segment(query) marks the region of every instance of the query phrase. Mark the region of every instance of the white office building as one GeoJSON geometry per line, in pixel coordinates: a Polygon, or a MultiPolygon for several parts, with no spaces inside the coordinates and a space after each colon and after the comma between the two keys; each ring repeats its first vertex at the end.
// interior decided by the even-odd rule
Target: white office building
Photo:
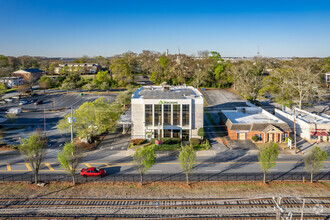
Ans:
{"type": "Polygon", "coordinates": [[[171,86],[166,85],[162,86],[144,86],[138,89],[132,94],[131,105],[132,126],[131,135],[132,139],[142,138],[144,139],[159,138],[158,133],[161,137],[180,138],[183,140],[188,140],[191,138],[200,138],[198,135],[198,129],[203,127],[203,104],[204,100],[202,94],[196,89],[190,86],[171,86]]]}

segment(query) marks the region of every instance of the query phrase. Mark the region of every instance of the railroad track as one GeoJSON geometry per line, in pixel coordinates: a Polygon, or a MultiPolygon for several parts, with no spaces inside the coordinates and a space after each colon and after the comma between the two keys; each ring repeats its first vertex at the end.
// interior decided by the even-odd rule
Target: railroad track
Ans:
{"type": "MultiPolygon", "coordinates": [[[[207,199],[94,199],[72,198],[65,199],[63,198],[42,198],[20,199],[13,199],[9,198],[7,199],[0,199],[0,208],[29,208],[38,207],[36,208],[45,207],[104,207],[127,208],[155,208],[159,209],[182,208],[190,208],[194,209],[203,208],[232,208],[255,207],[274,207],[276,204],[272,198],[239,199],[219,199],[215,198],[207,199]]],[[[330,208],[330,197],[305,197],[305,207],[321,206],[330,208]]],[[[286,197],[282,198],[281,205],[283,207],[301,207],[303,204],[302,197],[301,199],[286,197]]]]}
{"type": "MultiPolygon", "coordinates": [[[[230,199],[215,198],[201,199],[97,199],[75,198],[8,198],[6,199],[0,199],[0,218],[11,219],[72,219],[76,218],[83,219],[183,219],[275,219],[277,209],[273,198],[265,198],[243,199],[234,198],[230,199]]],[[[281,207],[286,209],[286,214],[290,212],[293,214],[292,219],[300,219],[300,212],[304,198],[305,219],[327,219],[330,215],[330,197],[316,197],[294,198],[286,197],[281,199],[281,207]]]]}

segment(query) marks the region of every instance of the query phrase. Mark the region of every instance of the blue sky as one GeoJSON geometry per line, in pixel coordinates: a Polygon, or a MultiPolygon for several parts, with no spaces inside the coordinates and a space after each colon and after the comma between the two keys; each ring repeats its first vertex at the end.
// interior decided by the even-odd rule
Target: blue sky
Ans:
{"type": "Polygon", "coordinates": [[[140,53],[143,49],[163,52],[168,48],[170,53],[176,53],[179,47],[182,53],[195,54],[200,50],[218,51],[223,56],[256,56],[259,47],[261,56],[290,56],[307,57],[314,56],[323,57],[330,56],[330,0],[324,0],[305,1],[289,0],[264,1],[266,0],[200,1],[193,0],[187,1],[137,1],[130,0],[120,1],[82,0],[78,1],[62,0],[0,0],[0,54],[16,56],[24,55],[47,56],[60,56],[69,57],[86,55],[91,56],[110,56],[129,51],[140,53]]]}

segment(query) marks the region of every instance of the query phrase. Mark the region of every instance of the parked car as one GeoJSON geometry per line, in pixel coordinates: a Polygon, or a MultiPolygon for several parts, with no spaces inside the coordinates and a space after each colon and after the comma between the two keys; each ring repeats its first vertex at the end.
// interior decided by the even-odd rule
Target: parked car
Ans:
{"type": "Polygon", "coordinates": [[[26,100],[20,100],[22,101],[18,104],[20,105],[24,105],[28,104],[28,101],[26,100]]]}
{"type": "Polygon", "coordinates": [[[37,96],[39,94],[35,93],[33,93],[32,92],[31,97],[37,96]]]}
{"type": "Polygon", "coordinates": [[[21,108],[11,108],[7,110],[6,113],[14,114],[18,114],[21,113],[21,108]]]}
{"type": "Polygon", "coordinates": [[[8,102],[12,102],[15,101],[11,98],[6,98],[5,101],[8,102]]]}
{"type": "Polygon", "coordinates": [[[38,99],[35,99],[31,100],[31,103],[34,103],[38,101],[38,99]]]}
{"type": "Polygon", "coordinates": [[[36,105],[38,105],[43,103],[43,100],[38,100],[33,103],[36,105]]]}
{"type": "Polygon", "coordinates": [[[6,104],[6,101],[4,100],[0,100],[0,104],[6,104]]]}
{"type": "Polygon", "coordinates": [[[87,168],[83,168],[80,173],[81,176],[88,177],[92,176],[93,177],[101,176],[102,177],[106,175],[106,171],[103,169],[98,169],[94,167],[91,167],[87,168]]]}

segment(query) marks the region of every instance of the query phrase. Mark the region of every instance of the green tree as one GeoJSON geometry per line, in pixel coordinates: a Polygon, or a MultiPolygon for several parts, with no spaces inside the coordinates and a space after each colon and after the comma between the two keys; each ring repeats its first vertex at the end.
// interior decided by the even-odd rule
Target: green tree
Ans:
{"type": "Polygon", "coordinates": [[[61,86],[61,89],[66,90],[68,93],[68,91],[76,88],[76,86],[74,82],[72,82],[64,81],[61,86]]]}
{"type": "Polygon", "coordinates": [[[205,135],[204,129],[205,128],[199,128],[198,131],[198,136],[200,136],[203,140],[205,135]]]}
{"type": "Polygon", "coordinates": [[[269,169],[273,168],[276,164],[276,162],[279,152],[277,144],[273,143],[271,143],[263,149],[261,150],[259,158],[260,165],[264,173],[264,175],[263,182],[266,183],[266,173],[267,173],[269,169]]]}
{"type": "Polygon", "coordinates": [[[68,174],[72,176],[73,185],[75,185],[75,175],[79,165],[81,163],[82,159],[81,149],[73,143],[65,143],[63,150],[63,151],[58,153],[58,161],[60,162],[60,166],[68,172],[68,174]]]}
{"type": "Polygon", "coordinates": [[[319,148],[320,147],[316,146],[314,148],[307,153],[304,157],[305,169],[310,173],[311,177],[311,182],[313,182],[313,175],[323,168],[324,162],[327,158],[327,153],[319,148]]]}
{"type": "Polygon", "coordinates": [[[111,83],[111,79],[109,75],[108,71],[99,71],[96,76],[94,81],[96,81],[94,82],[98,85],[100,85],[104,82],[109,83],[111,83]]]}
{"type": "Polygon", "coordinates": [[[119,93],[117,97],[116,96],[116,100],[120,105],[125,107],[125,106],[130,104],[131,100],[132,92],[130,91],[126,91],[119,93]]]}
{"type": "MultiPolygon", "coordinates": [[[[122,113],[120,104],[114,103],[109,104],[105,98],[100,98],[92,102],[86,102],[73,112],[73,117],[76,117],[76,122],[73,123],[73,130],[76,135],[82,140],[86,140],[90,143],[92,140],[92,138],[103,133],[107,131],[112,131],[116,129],[117,121],[122,113]]],[[[63,119],[61,119],[57,125],[58,129],[62,132],[70,132],[70,125],[68,122],[68,117],[71,117],[71,114],[67,114],[63,119]]]]}
{"type": "Polygon", "coordinates": [[[113,79],[117,82],[119,86],[125,86],[133,82],[133,77],[131,68],[128,62],[128,61],[123,58],[119,58],[112,62],[111,66],[110,64],[110,69],[113,74],[113,79]]]}
{"type": "Polygon", "coordinates": [[[53,82],[52,78],[48,77],[45,75],[43,75],[39,80],[39,87],[44,90],[44,94],[45,92],[45,90],[50,88],[53,84],[53,82]]]}
{"type": "Polygon", "coordinates": [[[181,169],[185,172],[186,176],[186,182],[188,186],[189,184],[189,173],[191,173],[194,167],[194,165],[196,161],[196,153],[193,148],[187,145],[184,147],[183,147],[178,156],[178,158],[180,165],[181,169]]]}
{"type": "Polygon", "coordinates": [[[23,140],[19,147],[18,147],[25,161],[30,164],[35,176],[35,183],[39,182],[38,181],[38,174],[42,163],[46,155],[47,138],[39,133],[34,133],[27,138],[23,140]]]}
{"type": "Polygon", "coordinates": [[[6,93],[7,89],[4,83],[0,83],[0,97],[1,97],[6,93]]]}
{"type": "Polygon", "coordinates": [[[133,156],[134,164],[140,175],[140,181],[141,187],[143,184],[143,175],[147,173],[147,172],[153,165],[155,163],[156,157],[153,146],[144,146],[146,147],[139,148],[135,153],[133,156]]]}

